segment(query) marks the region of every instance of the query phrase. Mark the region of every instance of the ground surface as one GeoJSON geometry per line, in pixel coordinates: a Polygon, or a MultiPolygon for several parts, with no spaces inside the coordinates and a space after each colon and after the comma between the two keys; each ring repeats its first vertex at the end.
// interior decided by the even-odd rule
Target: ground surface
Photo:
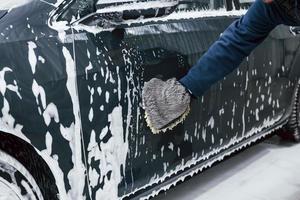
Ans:
{"type": "Polygon", "coordinates": [[[225,161],[177,186],[166,193],[162,194],[152,200],[300,200],[300,144],[281,143],[276,136],[266,141],[250,148],[225,161]]]}

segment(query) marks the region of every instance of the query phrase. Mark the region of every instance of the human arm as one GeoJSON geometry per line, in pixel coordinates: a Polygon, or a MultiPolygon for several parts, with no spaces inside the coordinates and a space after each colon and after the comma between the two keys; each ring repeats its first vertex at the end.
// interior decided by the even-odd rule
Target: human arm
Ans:
{"type": "Polygon", "coordinates": [[[253,49],[259,45],[277,25],[285,23],[285,18],[274,3],[267,4],[260,0],[256,0],[254,4],[249,9],[245,15],[231,24],[220,37],[197,62],[190,70],[186,76],[179,80],[194,96],[200,96],[212,85],[223,78],[239,66],[243,59],[249,55],[253,49]]]}

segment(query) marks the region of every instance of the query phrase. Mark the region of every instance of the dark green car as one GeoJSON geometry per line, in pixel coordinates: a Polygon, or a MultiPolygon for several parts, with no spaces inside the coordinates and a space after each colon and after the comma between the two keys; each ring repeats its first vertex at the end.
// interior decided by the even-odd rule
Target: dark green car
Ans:
{"type": "Polygon", "coordinates": [[[300,76],[300,39],[290,31],[298,29],[280,26],[243,62],[239,68],[214,86],[204,96],[192,101],[191,112],[185,121],[166,133],[157,135],[151,133],[145,122],[141,99],[144,82],[154,77],[165,79],[173,77],[180,78],[186,73],[232,21],[238,18],[245,13],[251,2],[234,0],[135,0],[11,0],[0,2],[0,189],[10,198],[19,199],[60,199],[64,200],[99,199],[104,200],[127,199],[147,199],[197,173],[235,152],[274,133],[274,130],[284,127],[297,140],[300,125],[298,80],[300,76]]]}

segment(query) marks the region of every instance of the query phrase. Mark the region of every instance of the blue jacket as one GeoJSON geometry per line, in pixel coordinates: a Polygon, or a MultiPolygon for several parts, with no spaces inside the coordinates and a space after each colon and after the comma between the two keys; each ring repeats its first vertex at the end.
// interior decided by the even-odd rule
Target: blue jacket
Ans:
{"type": "Polygon", "coordinates": [[[256,46],[260,44],[277,25],[282,24],[293,26],[299,25],[300,24],[296,17],[290,17],[280,5],[274,1],[274,2],[267,4],[261,0],[257,0],[249,9],[245,15],[231,24],[220,37],[208,50],[189,71],[188,74],[179,80],[194,96],[201,96],[211,85],[224,78],[228,74],[238,67],[245,57],[247,57],[256,46]]]}

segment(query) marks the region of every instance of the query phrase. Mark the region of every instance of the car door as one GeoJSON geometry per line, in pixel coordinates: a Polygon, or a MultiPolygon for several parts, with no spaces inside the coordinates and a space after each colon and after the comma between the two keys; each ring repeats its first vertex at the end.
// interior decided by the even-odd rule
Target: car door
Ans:
{"type": "Polygon", "coordinates": [[[248,114],[246,121],[247,121],[247,128],[249,131],[262,126],[267,123],[272,124],[279,120],[288,110],[293,99],[294,90],[297,85],[297,80],[299,76],[299,68],[297,67],[299,64],[299,43],[300,45],[299,37],[294,36],[290,31],[289,26],[279,26],[274,30],[273,30],[269,36],[249,57],[248,93],[247,94],[246,111],[248,114]]]}
{"type": "Polygon", "coordinates": [[[240,119],[244,112],[247,64],[243,64],[240,68],[210,89],[203,97],[193,100],[191,112],[185,122],[180,124],[172,130],[162,134],[154,135],[147,126],[144,119],[144,112],[142,108],[141,95],[144,82],[154,77],[158,77],[165,80],[172,77],[181,78],[231,22],[245,12],[245,10],[227,13],[226,9],[213,10],[223,5],[223,1],[200,1],[196,0],[183,2],[173,1],[99,1],[94,4],[88,4],[80,0],[74,2],[62,16],[62,20],[72,20],[74,46],[76,61],[77,85],[80,104],[80,110],[89,182],[89,195],[93,199],[137,198],[153,194],[171,184],[178,182],[178,176],[186,177],[188,169],[193,169],[191,173],[198,171],[207,166],[213,157],[227,148],[236,137],[244,131],[244,125],[240,119]],[[84,8],[91,13],[86,15],[80,8],[84,8]]]}
{"type": "MultiPolygon", "coordinates": [[[[85,30],[75,31],[75,46],[78,80],[78,86],[84,141],[86,148],[87,159],[92,198],[108,196],[112,198],[136,193],[144,188],[148,190],[187,168],[200,163],[210,156],[215,149],[229,142],[233,134],[241,133],[244,126],[240,123],[235,124],[243,110],[244,98],[240,88],[245,88],[246,66],[238,70],[220,85],[216,85],[201,98],[193,102],[192,111],[185,123],[181,124],[167,133],[159,135],[153,135],[145,124],[144,115],[141,105],[141,95],[143,83],[154,77],[165,79],[173,77],[181,78],[186,72],[207,49],[218,36],[235,18],[225,17],[214,11],[217,16],[213,18],[198,17],[190,18],[182,16],[180,10],[192,13],[192,9],[200,9],[192,14],[203,14],[201,9],[208,8],[211,2],[192,1],[177,6],[178,11],[173,15],[169,15],[170,19],[151,17],[143,21],[135,21],[130,17],[124,24],[109,31],[100,31],[95,34],[85,30]],[[234,120],[229,123],[226,119],[234,120]]],[[[137,2],[131,5],[140,9],[137,2]]],[[[93,28],[94,24],[88,27],[93,28]]],[[[151,6],[157,2],[152,2],[151,6]]]]}

